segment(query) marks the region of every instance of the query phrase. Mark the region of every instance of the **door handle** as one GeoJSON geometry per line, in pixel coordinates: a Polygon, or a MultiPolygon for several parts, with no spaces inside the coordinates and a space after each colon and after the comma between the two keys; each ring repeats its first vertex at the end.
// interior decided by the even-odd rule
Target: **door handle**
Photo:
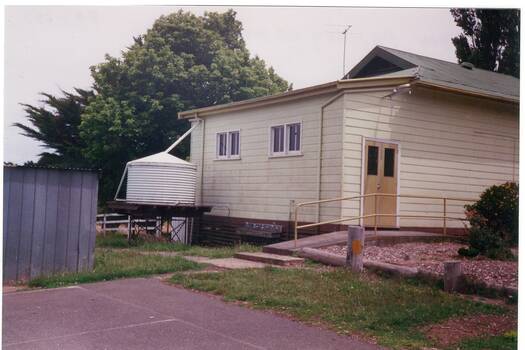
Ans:
{"type": "Polygon", "coordinates": [[[377,188],[378,190],[381,189],[381,185],[379,184],[377,184],[377,188]]]}

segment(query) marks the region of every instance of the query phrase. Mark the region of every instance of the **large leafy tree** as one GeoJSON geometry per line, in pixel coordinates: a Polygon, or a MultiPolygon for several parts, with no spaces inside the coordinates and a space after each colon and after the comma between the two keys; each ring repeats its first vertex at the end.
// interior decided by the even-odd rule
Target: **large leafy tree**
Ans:
{"type": "MultiPolygon", "coordinates": [[[[258,57],[251,57],[242,37],[242,25],[236,18],[236,13],[231,10],[224,13],[205,13],[203,17],[180,11],[169,15],[160,17],[145,34],[135,38],[133,45],[123,52],[121,58],[107,56],[104,62],[91,68],[96,94],[84,112],[80,128],[82,137],[86,144],[85,154],[95,165],[103,170],[102,197],[107,200],[113,194],[126,162],[132,159],[161,151],[166,148],[189,127],[188,122],[177,119],[177,113],[184,110],[236,101],[285,91],[289,84],[281,78],[258,57]]],[[[178,157],[187,157],[189,153],[189,142],[184,142],[174,152],[178,157]]]]}
{"type": "MultiPolygon", "coordinates": [[[[53,133],[53,113],[48,113],[46,109],[29,108],[28,116],[35,128],[21,126],[25,134],[42,142],[55,152],[43,154],[41,161],[48,159],[58,163],[79,160],[91,167],[103,169],[100,190],[102,202],[112,197],[127,161],[164,150],[189,128],[188,122],[176,119],[179,111],[242,100],[281,92],[289,88],[288,83],[280,77],[259,58],[250,56],[242,36],[242,23],[236,19],[236,13],[231,10],[224,13],[206,13],[201,17],[183,11],[160,17],[145,34],[134,38],[133,44],[122,52],[121,57],[106,56],[105,61],[91,68],[94,93],[87,96],[81,107],[69,116],[68,129],[62,126],[53,133]]],[[[174,151],[177,156],[184,158],[189,155],[189,142],[183,142],[174,151]]]]}
{"type": "Polygon", "coordinates": [[[22,104],[26,113],[26,117],[32,126],[27,125],[20,123],[13,124],[21,129],[21,133],[40,142],[43,146],[49,150],[40,154],[40,158],[37,163],[38,165],[71,167],[88,166],[88,162],[83,156],[83,149],[85,145],[79,134],[79,128],[81,116],[88,102],[89,98],[94,96],[92,91],[76,89],[74,93],[62,92],[63,96],[59,97],[46,93],[40,93],[43,97],[42,106],[35,106],[28,104],[22,104]]]}
{"type": "Polygon", "coordinates": [[[497,10],[495,9],[451,9],[451,13],[456,23],[464,31],[458,36],[451,39],[456,49],[456,55],[460,63],[466,61],[472,63],[477,67],[502,73],[512,75],[519,78],[519,40],[520,32],[519,28],[520,18],[520,11],[516,9],[497,10]]]}

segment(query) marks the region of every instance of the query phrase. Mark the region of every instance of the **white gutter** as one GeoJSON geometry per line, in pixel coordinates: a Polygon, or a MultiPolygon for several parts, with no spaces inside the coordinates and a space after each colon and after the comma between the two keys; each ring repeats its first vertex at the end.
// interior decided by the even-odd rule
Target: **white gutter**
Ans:
{"type": "Polygon", "coordinates": [[[116,192],[114,198],[115,201],[119,200],[118,197],[118,195],[120,191],[122,185],[126,174],[128,170],[128,168],[129,162],[127,162],[123,174],[120,181],[116,192]]]}
{"type": "Polygon", "coordinates": [[[196,117],[195,119],[191,120],[190,121],[190,122],[195,121],[197,122],[186,132],[170,146],[164,151],[164,153],[168,153],[172,150],[186,138],[200,123],[202,120],[196,117]]]}
{"type": "Polygon", "coordinates": [[[411,83],[405,83],[407,84],[402,84],[394,88],[393,89],[391,93],[383,97],[384,98],[390,98],[393,96],[406,91],[410,94],[412,93],[411,87],[412,87],[411,83]]]}
{"type": "MultiPolygon", "coordinates": [[[[205,137],[205,120],[201,118],[201,122],[197,124],[202,124],[202,128],[201,139],[202,137],[201,144],[201,155],[200,174],[200,204],[204,206],[203,195],[203,184],[204,168],[204,164],[205,156],[204,158],[205,137]]],[[[229,207],[228,210],[229,212],[229,207]]]]}

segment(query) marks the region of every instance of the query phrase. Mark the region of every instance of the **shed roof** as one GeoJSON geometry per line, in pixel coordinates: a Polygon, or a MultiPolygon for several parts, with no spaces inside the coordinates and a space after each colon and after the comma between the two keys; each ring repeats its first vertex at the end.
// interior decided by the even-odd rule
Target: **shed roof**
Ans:
{"type": "Polygon", "coordinates": [[[420,81],[442,86],[509,99],[519,99],[519,78],[478,68],[468,69],[459,64],[403,51],[382,46],[377,46],[345,75],[344,79],[387,76],[414,74],[420,81]]]}
{"type": "Polygon", "coordinates": [[[50,170],[69,171],[92,172],[101,173],[102,171],[101,169],[91,168],[79,168],[73,167],[53,166],[49,165],[27,164],[19,164],[5,163],[3,164],[4,168],[10,168],[31,169],[50,170]]]}

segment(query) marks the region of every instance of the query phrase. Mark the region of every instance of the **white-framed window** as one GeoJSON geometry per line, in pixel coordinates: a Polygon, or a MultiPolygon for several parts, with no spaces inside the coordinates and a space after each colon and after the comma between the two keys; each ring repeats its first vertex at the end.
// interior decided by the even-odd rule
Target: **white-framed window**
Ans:
{"type": "Polygon", "coordinates": [[[301,143],[302,123],[298,122],[294,123],[290,123],[279,125],[270,126],[270,148],[269,146],[270,156],[280,156],[301,155],[301,143]]]}
{"type": "Polygon", "coordinates": [[[220,132],[216,134],[216,159],[240,159],[240,133],[239,129],[234,131],[220,132]]]}

